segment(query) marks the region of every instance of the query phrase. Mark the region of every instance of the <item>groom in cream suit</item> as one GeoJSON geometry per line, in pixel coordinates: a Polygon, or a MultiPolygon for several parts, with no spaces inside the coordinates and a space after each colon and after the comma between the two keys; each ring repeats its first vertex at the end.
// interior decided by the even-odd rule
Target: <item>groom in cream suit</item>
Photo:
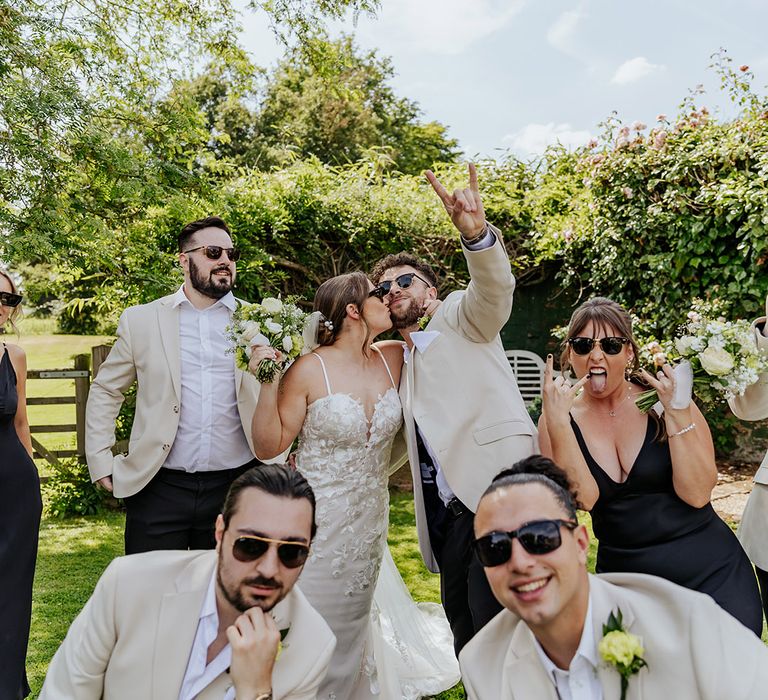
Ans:
{"type": "Polygon", "coordinates": [[[616,667],[604,659],[599,648],[610,615],[621,613],[623,630],[637,637],[641,647],[633,652],[647,663],[629,677],[626,700],[753,700],[764,697],[768,688],[768,651],[761,640],[707,596],[653,576],[626,573],[589,576],[586,567],[589,538],[585,526],[577,524],[574,498],[560,485],[568,479],[549,459],[536,455],[501,473],[480,501],[475,521],[476,547],[494,592],[505,608],[470,641],[459,656],[463,681],[469,700],[557,700],[561,698],[592,700],[618,700],[621,696],[621,677],[616,667]]]}
{"type": "Polygon", "coordinates": [[[213,524],[228,488],[236,476],[257,463],[251,440],[251,423],[260,387],[254,377],[237,369],[224,332],[238,303],[232,293],[238,255],[225,222],[215,216],[184,225],[178,237],[179,262],[184,272],[184,283],[176,293],[143,305],[126,308],[119,321],[116,342],[92,383],[86,409],[86,456],[92,480],[126,501],[125,551],[129,554],[158,549],[198,549],[214,547],[213,524]],[[113,457],[115,422],[127,389],[137,380],[135,416],[127,453],[113,457]]]}
{"type": "Polygon", "coordinates": [[[44,700],[278,700],[314,700],[329,663],[336,641],[329,627],[295,586],[315,531],[315,499],[311,488],[299,471],[268,464],[248,471],[233,483],[216,523],[216,551],[158,551],[118,558],[110,564],[52,660],[40,697],[44,700]]]}
{"type": "Polygon", "coordinates": [[[536,431],[523,402],[498,334],[511,314],[515,282],[500,231],[486,222],[474,165],[469,165],[469,188],[449,194],[431,171],[425,173],[459,232],[471,279],[467,289],[451,293],[442,303],[436,301],[437,277],[427,264],[406,253],[387,256],[376,264],[370,277],[388,293],[391,319],[406,343],[407,366],[400,385],[407,453],[412,472],[417,531],[422,555],[429,570],[441,573],[441,596],[458,651],[500,608],[471,549],[473,515],[480,497],[497,471],[536,450],[536,431]],[[419,328],[419,319],[426,313],[432,315],[422,332],[419,328]]]}

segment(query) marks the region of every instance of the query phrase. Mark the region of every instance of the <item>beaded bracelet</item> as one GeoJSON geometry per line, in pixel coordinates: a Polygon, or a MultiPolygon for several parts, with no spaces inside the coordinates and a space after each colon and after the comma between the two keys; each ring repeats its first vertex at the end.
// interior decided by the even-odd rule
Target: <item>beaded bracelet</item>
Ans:
{"type": "Polygon", "coordinates": [[[696,425],[694,421],[691,424],[683,428],[677,432],[673,434],[669,435],[669,438],[680,436],[694,429],[695,429],[696,425]]]}

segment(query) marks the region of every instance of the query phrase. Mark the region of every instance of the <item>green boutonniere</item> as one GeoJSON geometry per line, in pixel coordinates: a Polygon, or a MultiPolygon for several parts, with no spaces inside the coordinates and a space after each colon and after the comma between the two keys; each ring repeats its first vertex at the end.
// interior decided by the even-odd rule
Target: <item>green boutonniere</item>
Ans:
{"type": "Polygon", "coordinates": [[[431,315],[426,314],[417,319],[417,324],[420,330],[424,331],[431,320],[431,315]]]}
{"type": "Polygon", "coordinates": [[[277,660],[282,652],[283,648],[288,645],[283,643],[291,627],[288,627],[280,630],[280,641],[279,639],[275,660],[277,660]]]}
{"type": "Polygon", "coordinates": [[[622,614],[619,607],[615,614],[611,612],[607,621],[603,626],[603,637],[598,646],[598,650],[601,656],[605,661],[614,666],[621,676],[621,693],[620,700],[625,700],[630,677],[640,671],[647,663],[642,656],[645,652],[640,638],[624,629],[622,622],[622,614]]]}

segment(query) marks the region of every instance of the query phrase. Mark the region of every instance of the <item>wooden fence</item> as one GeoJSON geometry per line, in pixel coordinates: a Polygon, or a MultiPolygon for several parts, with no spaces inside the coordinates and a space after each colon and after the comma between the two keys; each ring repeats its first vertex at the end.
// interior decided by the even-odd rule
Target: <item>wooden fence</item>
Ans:
{"type": "Polygon", "coordinates": [[[75,456],[84,461],[85,456],[85,411],[91,380],[110,350],[110,346],[101,345],[92,347],[91,358],[86,354],[75,355],[73,368],[36,370],[32,369],[27,371],[27,380],[74,379],[74,395],[50,397],[27,397],[27,406],[75,404],[75,422],[64,424],[30,424],[35,458],[42,458],[52,465],[57,466],[61,457],[75,456]],[[35,435],[53,433],[75,433],[76,439],[75,449],[55,450],[46,448],[35,435]]]}

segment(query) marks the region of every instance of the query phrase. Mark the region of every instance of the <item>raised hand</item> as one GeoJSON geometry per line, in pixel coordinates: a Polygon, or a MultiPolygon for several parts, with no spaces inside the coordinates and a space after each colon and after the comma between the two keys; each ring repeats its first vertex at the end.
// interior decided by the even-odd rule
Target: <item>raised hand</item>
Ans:
{"type": "Polygon", "coordinates": [[[672,408],[672,404],[675,394],[676,381],[673,374],[673,369],[670,364],[664,363],[658,370],[655,377],[644,369],[639,370],[644,380],[651,388],[656,390],[659,400],[667,413],[672,408]]]}
{"type": "Polygon", "coordinates": [[[546,417],[547,425],[551,427],[555,426],[559,423],[569,423],[569,416],[575,400],[580,390],[589,380],[589,374],[587,374],[578,381],[572,385],[561,374],[555,377],[553,375],[553,356],[548,354],[546,363],[542,393],[542,410],[546,417]]]}
{"type": "MultiPolygon", "coordinates": [[[[257,375],[258,367],[263,360],[273,360],[279,364],[284,360],[283,353],[271,346],[267,345],[253,345],[248,368],[252,374],[257,375]]],[[[275,381],[279,380],[280,376],[279,371],[275,375],[275,381]]]]}
{"type": "Polygon", "coordinates": [[[425,176],[442,202],[454,225],[466,239],[476,238],[483,230],[485,226],[485,213],[479,192],[476,168],[473,163],[469,163],[469,187],[464,189],[456,189],[451,195],[430,170],[425,171],[425,176]]]}
{"type": "Polygon", "coordinates": [[[280,638],[280,633],[271,615],[256,607],[252,607],[240,616],[233,625],[227,628],[226,633],[232,652],[230,671],[237,698],[251,698],[271,691],[272,670],[276,659],[280,638]]]}

